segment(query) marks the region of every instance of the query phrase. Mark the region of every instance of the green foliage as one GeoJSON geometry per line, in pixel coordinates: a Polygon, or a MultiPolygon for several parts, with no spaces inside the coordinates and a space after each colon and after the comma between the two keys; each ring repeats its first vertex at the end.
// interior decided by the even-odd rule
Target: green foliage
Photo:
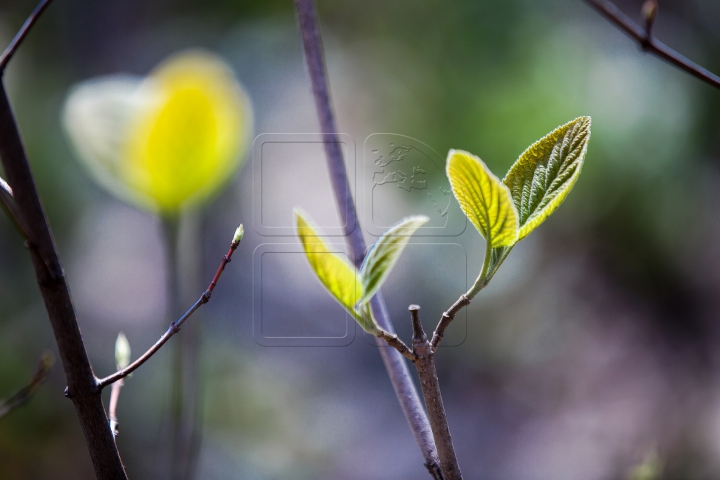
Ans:
{"type": "Polygon", "coordinates": [[[340,256],[330,251],[327,245],[319,235],[316,227],[312,225],[306,214],[296,208],[295,215],[298,234],[311,267],[323,285],[339,303],[349,311],[353,312],[354,307],[363,294],[363,283],[356,268],[340,256]]]}
{"type": "Polygon", "coordinates": [[[518,239],[518,217],[516,209],[513,205],[510,191],[488,168],[478,157],[464,151],[450,150],[447,162],[447,175],[450,181],[453,192],[459,203],[462,210],[485,239],[490,247],[512,246],[518,239]]]}
{"type": "Polygon", "coordinates": [[[463,151],[450,150],[447,163],[447,173],[453,192],[463,211],[487,242],[486,256],[481,273],[467,295],[471,298],[487,285],[515,244],[536,228],[556,210],[572,189],[581,171],[590,135],[591,118],[583,116],[559,127],[529,147],[512,166],[501,183],[498,179],[478,157],[463,151]]]}
{"type": "Polygon", "coordinates": [[[312,269],[322,284],[331,294],[355,319],[366,332],[375,335],[382,331],[374,319],[368,302],[381,286],[407,244],[411,235],[430,219],[423,216],[415,216],[404,219],[385,233],[371,248],[363,264],[360,272],[338,254],[331,252],[306,214],[295,208],[296,227],[298,235],[312,269]]]}
{"type": "Polygon", "coordinates": [[[360,275],[363,281],[364,293],[359,303],[368,302],[378,290],[397,261],[409,240],[416,230],[429,221],[427,216],[412,216],[402,220],[378,239],[367,254],[361,268],[360,275]]]}
{"type": "Polygon", "coordinates": [[[503,181],[509,188],[519,216],[520,229],[518,241],[525,237],[555,211],[564,200],[576,182],[582,167],[590,134],[591,118],[584,115],[558,128],[529,147],[520,157],[511,168],[503,181]]]}

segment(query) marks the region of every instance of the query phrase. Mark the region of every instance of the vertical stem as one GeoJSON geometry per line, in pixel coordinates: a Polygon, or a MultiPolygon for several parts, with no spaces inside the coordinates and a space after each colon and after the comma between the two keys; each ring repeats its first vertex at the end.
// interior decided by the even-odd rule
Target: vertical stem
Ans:
{"type": "Polygon", "coordinates": [[[434,350],[423,330],[419,317],[420,306],[415,305],[409,305],[413,326],[413,352],[416,357],[414,363],[417,370],[430,424],[434,437],[444,480],[461,480],[462,476],[456,456],[448,424],[435,367],[434,350]]]}
{"type": "Polygon", "coordinates": [[[7,95],[4,84],[0,80],[0,155],[8,181],[13,191],[18,211],[27,230],[27,241],[36,275],[57,345],[68,385],[67,392],[74,404],[96,474],[98,479],[126,479],[127,477],[108,423],[108,419],[101,398],[96,379],[89,361],[63,272],[54,243],[7,95]]]}
{"type": "MultiPolygon", "coordinates": [[[[346,170],[331,103],[320,30],[315,9],[314,0],[295,0],[295,4],[301,36],[321,130],[324,136],[324,144],[328,167],[336,203],[344,230],[347,245],[355,263],[358,267],[363,260],[366,246],[358,222],[355,206],[350,189],[346,170]]],[[[434,478],[438,478],[437,453],[429,426],[428,420],[410,376],[407,366],[401,354],[392,348],[386,348],[382,340],[378,339],[381,356],[398,399],[424,458],[426,467],[434,478]]],[[[373,312],[380,327],[390,333],[395,333],[381,295],[379,293],[370,301],[373,312]]]]}
{"type": "Polygon", "coordinates": [[[108,414],[110,423],[110,428],[113,435],[117,436],[118,432],[118,428],[117,407],[119,399],[120,392],[125,382],[121,379],[112,384],[111,389],[111,393],[108,410],[108,414]]]}
{"type": "MultiPolygon", "coordinates": [[[[170,480],[187,480],[192,478],[198,444],[197,431],[197,413],[198,383],[197,379],[198,337],[199,331],[197,322],[192,322],[183,327],[187,330],[179,339],[174,348],[172,366],[172,374],[170,424],[170,449],[167,467],[167,475],[170,480]]],[[[180,241],[187,218],[181,218],[179,214],[164,218],[164,225],[168,255],[167,265],[168,299],[168,309],[171,318],[175,318],[182,312],[184,288],[181,261],[180,241]]]]}

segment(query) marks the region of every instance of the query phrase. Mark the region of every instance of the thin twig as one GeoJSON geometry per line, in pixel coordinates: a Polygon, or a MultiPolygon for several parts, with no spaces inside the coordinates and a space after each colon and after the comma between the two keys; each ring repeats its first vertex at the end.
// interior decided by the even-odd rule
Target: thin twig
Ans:
{"type": "Polygon", "coordinates": [[[410,361],[414,361],[415,357],[411,349],[401,340],[400,340],[396,334],[391,334],[382,330],[378,336],[378,337],[383,339],[388,345],[394,348],[405,357],[410,361]]]}
{"type": "Polygon", "coordinates": [[[38,365],[29,382],[14,394],[0,403],[0,419],[8,414],[15,409],[25,404],[45,380],[52,367],[54,361],[54,357],[51,352],[47,351],[41,355],[38,365]]]}
{"type": "Polygon", "coordinates": [[[454,319],[456,315],[461,309],[469,304],[470,300],[467,294],[463,294],[446,312],[444,312],[433,334],[431,345],[434,351],[437,349],[444,336],[445,331],[450,324],[454,319]]]}
{"type": "MultiPolygon", "coordinates": [[[[305,54],[305,59],[310,78],[324,144],[328,167],[336,203],[338,208],[348,247],[357,266],[361,264],[365,251],[365,246],[349,184],[331,103],[320,30],[315,7],[314,0],[294,0],[305,54]]],[[[385,347],[384,339],[376,338],[380,353],[397,397],[424,458],[429,472],[437,470],[437,453],[427,417],[403,357],[397,350],[385,347]]],[[[390,334],[395,333],[382,296],[379,292],[370,302],[373,314],[381,328],[390,334]]]]}
{"type": "Polygon", "coordinates": [[[104,378],[97,381],[97,386],[100,390],[130,374],[146,362],[150,358],[174,335],[179,331],[182,325],[193,313],[210,300],[213,291],[225,267],[231,260],[232,255],[239,245],[240,240],[233,241],[228,252],[223,258],[213,279],[208,287],[193,305],[179,318],[170,324],[167,330],[153,346],[134,362],[127,366],[104,378]]]}
{"type": "Polygon", "coordinates": [[[415,357],[413,362],[417,370],[423,395],[439,458],[442,473],[445,480],[461,480],[462,476],[455,452],[445,411],[435,365],[433,348],[422,328],[419,316],[420,307],[416,305],[410,305],[408,309],[411,314],[413,329],[413,353],[415,357]]]}
{"type": "Polygon", "coordinates": [[[119,424],[117,416],[117,407],[120,393],[121,389],[124,385],[124,381],[121,379],[112,384],[111,393],[108,411],[110,426],[113,436],[117,437],[118,433],[118,426],[119,424]]]}
{"type": "Polygon", "coordinates": [[[637,41],[642,49],[655,55],[701,80],[715,87],[720,89],[720,77],[714,74],[683,56],[651,36],[652,22],[643,29],[624,14],[611,2],[607,0],[584,0],[587,3],[613,24],[632,38],[637,41]]]}
{"type": "Polygon", "coordinates": [[[29,32],[32,27],[44,11],[50,4],[53,0],[41,0],[41,1],[27,19],[0,58],[0,76],[4,72],[7,65],[14,55],[18,48],[29,32]]]}

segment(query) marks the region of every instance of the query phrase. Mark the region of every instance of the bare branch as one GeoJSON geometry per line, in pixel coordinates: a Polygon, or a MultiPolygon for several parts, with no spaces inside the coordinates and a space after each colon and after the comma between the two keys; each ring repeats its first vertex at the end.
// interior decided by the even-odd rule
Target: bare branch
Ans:
{"type": "Polygon", "coordinates": [[[223,257],[214,277],[208,287],[191,307],[179,318],[175,321],[171,323],[167,330],[153,346],[134,362],[124,368],[117,371],[111,375],[97,381],[97,385],[99,389],[103,389],[107,386],[114,383],[130,374],[142,365],[148,360],[174,335],[179,331],[182,324],[198,309],[209,301],[212,293],[225,267],[231,260],[232,255],[240,243],[240,239],[236,236],[233,241],[227,254],[223,257]]]}
{"type": "Polygon", "coordinates": [[[113,437],[108,426],[108,420],[92,368],[87,355],[65,278],[22,142],[4,84],[0,80],[0,155],[8,181],[13,191],[17,209],[26,229],[27,241],[38,284],[51,324],[68,385],[67,396],[73,401],[93,464],[98,479],[123,480],[127,477],[113,437]]]}
{"type": "Polygon", "coordinates": [[[456,456],[449,428],[442,398],[434,360],[434,351],[422,327],[419,316],[420,306],[411,304],[408,308],[411,314],[413,329],[413,353],[415,357],[414,364],[417,370],[429,420],[437,449],[442,473],[445,480],[461,480],[462,476],[456,456]]]}
{"type": "Polygon", "coordinates": [[[388,345],[394,348],[405,357],[410,361],[414,361],[415,357],[410,348],[401,340],[400,340],[396,334],[391,334],[382,330],[378,337],[383,339],[388,345]]]}
{"type": "Polygon", "coordinates": [[[431,345],[434,351],[437,349],[444,336],[445,331],[459,311],[470,303],[470,300],[467,294],[463,294],[446,312],[444,312],[433,334],[431,345]]]}
{"type": "Polygon", "coordinates": [[[15,409],[25,404],[45,380],[54,363],[54,357],[50,351],[46,351],[41,356],[37,367],[28,384],[23,387],[10,397],[0,403],[0,419],[8,414],[15,409]]]}
{"type": "Polygon", "coordinates": [[[41,0],[41,1],[27,19],[23,25],[4,52],[0,58],[0,75],[4,72],[5,68],[32,27],[36,22],[44,11],[50,4],[53,0],[41,0]]]}
{"type": "Polygon", "coordinates": [[[678,68],[715,87],[720,89],[720,77],[691,61],[651,36],[654,17],[650,18],[646,17],[646,28],[644,29],[635,23],[618,9],[613,3],[607,0],[584,0],[608,20],[638,43],[642,49],[655,55],[678,68]]]}
{"type": "MultiPolygon", "coordinates": [[[[344,230],[347,245],[357,266],[362,262],[366,246],[359,227],[354,201],[351,194],[331,103],[320,29],[317,18],[314,0],[294,0],[305,54],[306,63],[309,73],[325,149],[328,167],[336,203],[344,230]]],[[[427,465],[428,471],[432,473],[437,465],[437,454],[426,413],[423,408],[403,357],[396,349],[380,348],[380,353],[399,401],[427,465]]],[[[394,330],[381,295],[377,294],[371,301],[371,308],[380,328],[392,335],[394,330]]],[[[384,339],[376,338],[378,345],[384,346],[384,339]]]]}

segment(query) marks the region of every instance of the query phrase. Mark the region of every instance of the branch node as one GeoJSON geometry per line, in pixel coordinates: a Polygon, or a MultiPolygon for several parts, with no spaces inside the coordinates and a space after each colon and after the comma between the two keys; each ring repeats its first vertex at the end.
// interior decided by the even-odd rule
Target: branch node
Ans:
{"type": "Polygon", "coordinates": [[[208,289],[202,294],[202,302],[203,304],[208,303],[211,297],[212,293],[212,291],[208,289]]]}

